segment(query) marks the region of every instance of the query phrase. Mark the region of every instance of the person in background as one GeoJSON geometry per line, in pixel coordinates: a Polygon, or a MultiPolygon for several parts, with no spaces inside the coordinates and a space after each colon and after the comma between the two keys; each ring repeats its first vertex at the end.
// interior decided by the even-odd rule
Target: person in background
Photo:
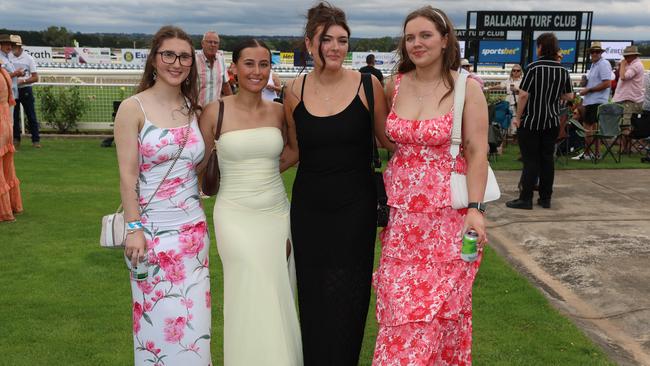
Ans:
{"type": "Polygon", "coordinates": [[[485,87],[484,86],[484,81],[477,75],[471,71],[471,66],[472,66],[467,59],[464,58],[460,60],[460,67],[459,72],[461,72],[469,74],[469,77],[475,80],[480,84],[481,88],[485,87]]]}
{"type": "Polygon", "coordinates": [[[120,178],[120,191],[125,220],[128,225],[124,254],[132,266],[148,265],[148,277],[143,280],[131,279],[133,326],[133,347],[136,366],[158,364],[192,366],[212,365],[210,346],[211,332],[211,299],[208,255],[210,243],[206,218],[200,201],[196,168],[204,157],[204,144],[197,120],[199,110],[195,54],[190,36],[181,29],[173,26],[164,26],[155,33],[136,95],[122,102],[115,119],[115,139],[120,178]]]}
{"type": "Polygon", "coordinates": [[[15,103],[13,98],[12,91],[11,78],[8,72],[3,68],[4,62],[0,58],[0,222],[11,222],[15,221],[15,215],[23,211],[20,189],[20,182],[16,176],[14,164],[14,156],[15,150],[12,139],[12,131],[13,125],[12,118],[10,114],[10,106],[15,103]]]}
{"type": "MultiPolygon", "coordinates": [[[[510,111],[512,116],[515,115],[517,106],[518,98],[519,86],[521,82],[523,73],[522,72],[522,68],[518,63],[512,66],[508,79],[503,81],[498,85],[490,87],[489,90],[502,90],[506,92],[506,100],[509,104],[510,111]]],[[[516,132],[516,128],[511,123],[508,133],[510,135],[514,135],[516,132]]]]}
{"type": "MultiPolygon", "coordinates": [[[[18,97],[18,82],[17,78],[25,75],[24,70],[16,68],[11,59],[12,55],[13,46],[15,42],[9,34],[0,34],[0,59],[2,66],[7,72],[11,80],[13,98],[18,97]]],[[[15,102],[10,105],[10,118],[13,127],[13,119],[15,102]]],[[[13,145],[18,149],[18,144],[13,145]]]]}
{"type": "Polygon", "coordinates": [[[366,63],[367,65],[359,69],[360,74],[361,73],[368,73],[373,75],[379,80],[382,85],[384,84],[384,80],[383,73],[379,70],[375,68],[375,56],[374,54],[370,54],[366,56],[366,63]]]}
{"type": "Polygon", "coordinates": [[[39,130],[39,123],[37,119],[35,107],[35,100],[32,87],[33,84],[39,81],[39,77],[34,58],[23,50],[21,37],[16,35],[11,35],[14,41],[12,61],[17,68],[24,70],[24,76],[17,78],[18,86],[18,96],[13,116],[14,120],[14,143],[20,144],[21,137],[20,124],[20,110],[19,105],[22,105],[24,111],[27,118],[28,126],[33,146],[37,148],[41,148],[39,130]]]}
{"type": "Polygon", "coordinates": [[[619,72],[619,81],[613,97],[613,102],[621,104],[624,110],[623,117],[621,121],[623,137],[622,143],[622,151],[627,154],[630,150],[630,141],[629,137],[631,125],[631,118],[633,114],[637,114],[642,112],[645,92],[644,77],[645,70],[639,56],[640,55],[637,46],[629,46],[624,49],[623,55],[624,59],[620,61],[619,72]]]}
{"type": "Polygon", "coordinates": [[[517,132],[519,145],[522,156],[523,168],[520,181],[522,188],[517,199],[506,202],[507,207],[515,209],[532,209],[533,187],[539,178],[539,197],[537,204],[544,208],[550,208],[553,190],[554,174],[554,159],[555,145],[559,132],[561,110],[560,105],[560,100],[568,101],[573,99],[572,85],[569,73],[556,59],[559,48],[559,43],[554,33],[543,33],[536,39],[538,60],[528,65],[526,72],[520,85],[518,110],[512,121],[518,128],[517,132]]]}
{"type": "Polygon", "coordinates": [[[282,85],[279,76],[270,69],[270,75],[267,83],[265,87],[262,92],[263,99],[270,101],[274,101],[278,97],[278,93],[282,90],[282,85]]]}
{"type": "MultiPolygon", "coordinates": [[[[604,50],[599,42],[592,42],[589,51],[592,63],[591,67],[586,76],[586,81],[579,93],[583,99],[583,106],[585,107],[584,126],[589,132],[585,139],[585,146],[588,146],[593,138],[590,136],[597,131],[598,113],[598,107],[602,104],[609,102],[611,82],[613,74],[610,63],[602,57],[604,50]]],[[[599,143],[595,141],[595,151],[586,151],[572,158],[574,160],[581,160],[587,158],[597,158],[599,154],[599,143]]]]}
{"type": "Polygon", "coordinates": [[[229,79],[223,55],[219,50],[220,40],[219,35],[213,31],[209,31],[205,33],[201,42],[202,49],[196,52],[196,66],[198,76],[199,98],[199,105],[205,107],[211,102],[227,95],[232,95],[232,90],[229,83],[229,79]]]}
{"type": "Polygon", "coordinates": [[[386,105],[381,84],[375,77],[346,69],[343,64],[349,49],[350,32],[344,11],[323,1],[308,10],[304,38],[305,51],[313,55],[314,67],[312,71],[291,81],[286,90],[284,103],[289,139],[297,149],[285,149],[281,162],[281,169],[299,163],[293,188],[291,204],[291,230],[294,243],[304,363],[310,366],[354,366],[358,364],[370,298],[377,219],[377,204],[376,187],[371,167],[372,157],[371,112],[374,116],[374,133],[389,150],[392,145],[383,132],[386,115],[386,105]],[[374,110],[369,110],[369,103],[362,82],[368,76],[374,99],[374,110]]]}
{"type": "Polygon", "coordinates": [[[416,365],[471,365],[472,323],[472,288],[482,255],[482,246],[486,241],[483,197],[487,178],[488,120],[487,103],[479,83],[467,77],[462,120],[461,152],[454,160],[450,152],[455,94],[458,86],[459,71],[458,46],[453,25],[447,15],[441,10],[427,6],[412,12],[406,17],[398,50],[399,58],[398,73],[389,79],[386,86],[387,104],[391,106],[386,123],[386,132],[396,145],[396,153],[391,159],[384,174],[390,214],[388,225],[381,234],[382,248],[381,260],[373,278],[377,296],[377,318],[379,326],[373,362],[373,366],[416,365]],[[470,205],[461,209],[452,209],[449,182],[452,172],[466,173],[470,205]],[[461,238],[470,228],[478,233],[478,259],[472,263],[461,260],[461,238]]]}

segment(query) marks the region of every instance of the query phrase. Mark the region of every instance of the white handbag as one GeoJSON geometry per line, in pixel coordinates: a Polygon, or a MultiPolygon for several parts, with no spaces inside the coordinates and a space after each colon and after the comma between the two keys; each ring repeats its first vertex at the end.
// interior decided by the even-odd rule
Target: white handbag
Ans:
{"type": "MultiPolygon", "coordinates": [[[[462,123],[462,118],[465,98],[465,94],[467,74],[459,73],[455,86],[454,93],[454,107],[453,122],[450,151],[452,159],[452,171],[450,180],[451,208],[458,209],[467,208],[469,203],[467,185],[467,179],[465,174],[460,174],[455,172],[455,163],[460,151],[462,123]]],[[[493,171],[488,162],[487,179],[483,202],[489,202],[494,201],[500,198],[500,190],[493,171]]]]}
{"type": "Polygon", "coordinates": [[[126,227],[121,204],[115,213],[103,216],[100,239],[100,244],[102,247],[113,248],[119,248],[124,247],[126,236],[126,227]]]}

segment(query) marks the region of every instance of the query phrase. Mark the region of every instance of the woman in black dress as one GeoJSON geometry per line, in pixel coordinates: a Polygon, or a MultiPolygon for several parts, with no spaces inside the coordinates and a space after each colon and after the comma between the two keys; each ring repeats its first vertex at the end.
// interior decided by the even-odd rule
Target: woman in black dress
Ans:
{"type": "MultiPolygon", "coordinates": [[[[305,33],[305,49],[314,58],[314,70],[290,82],[284,105],[288,124],[289,142],[282,159],[283,168],[294,164],[299,158],[300,162],[293,188],[291,208],[291,226],[295,252],[299,305],[305,365],[357,366],[369,303],[376,230],[376,195],[371,169],[371,121],[360,73],[342,68],[347,52],[350,33],[343,11],[326,3],[320,3],[308,11],[305,33]]],[[[374,100],[375,131],[384,146],[390,146],[383,132],[387,108],[381,84],[372,76],[374,100]]]]}

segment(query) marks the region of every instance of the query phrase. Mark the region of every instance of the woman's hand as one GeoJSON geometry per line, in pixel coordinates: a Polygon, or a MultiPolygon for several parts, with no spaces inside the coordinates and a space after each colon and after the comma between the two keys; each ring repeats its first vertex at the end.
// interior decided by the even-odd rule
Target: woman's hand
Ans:
{"type": "Polygon", "coordinates": [[[477,244],[481,247],[488,243],[487,235],[485,229],[485,220],[484,216],[481,212],[474,208],[470,208],[467,212],[464,223],[463,229],[461,233],[461,241],[463,235],[470,229],[476,231],[479,237],[478,238],[477,244]]]}
{"type": "Polygon", "coordinates": [[[132,267],[136,267],[138,263],[143,261],[145,257],[146,251],[146,241],[142,229],[130,234],[127,234],[125,248],[125,254],[127,258],[131,261],[132,267]]]}

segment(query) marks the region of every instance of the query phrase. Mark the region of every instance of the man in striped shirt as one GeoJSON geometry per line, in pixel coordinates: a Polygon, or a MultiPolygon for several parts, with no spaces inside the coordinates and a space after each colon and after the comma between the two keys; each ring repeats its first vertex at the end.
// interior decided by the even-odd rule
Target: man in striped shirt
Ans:
{"type": "Polygon", "coordinates": [[[537,204],[545,208],[550,208],[554,174],[554,153],[555,143],[559,132],[560,100],[570,100],[574,97],[569,73],[556,59],[559,49],[559,43],[554,33],[543,33],[536,39],[537,47],[538,61],[529,64],[520,85],[518,108],[512,122],[517,128],[518,140],[523,163],[521,182],[522,187],[519,198],[506,203],[507,207],[518,209],[532,209],[533,187],[539,177],[539,197],[537,204]]]}
{"type": "Polygon", "coordinates": [[[231,95],[232,93],[228,80],[228,76],[223,55],[219,50],[220,40],[216,32],[210,31],[205,33],[201,42],[202,50],[196,52],[196,64],[198,76],[199,94],[199,104],[204,107],[211,102],[218,99],[223,95],[231,95]]]}

